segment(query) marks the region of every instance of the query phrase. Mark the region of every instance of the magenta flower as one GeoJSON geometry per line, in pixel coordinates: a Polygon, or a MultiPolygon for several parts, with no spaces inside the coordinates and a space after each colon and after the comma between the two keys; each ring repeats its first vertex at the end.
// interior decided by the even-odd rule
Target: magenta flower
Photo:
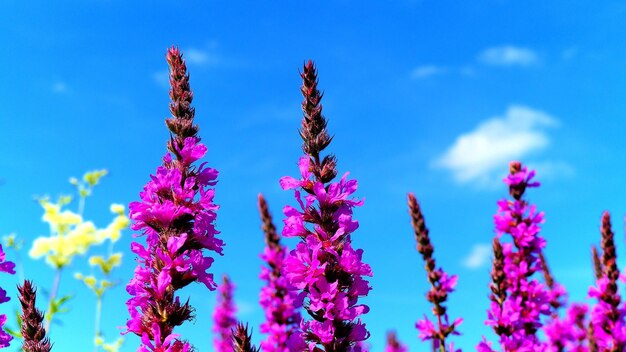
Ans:
{"type": "Polygon", "coordinates": [[[233,299],[233,295],[235,287],[230,280],[227,275],[224,275],[222,284],[218,288],[217,304],[213,313],[213,319],[214,323],[213,330],[215,334],[214,341],[214,347],[217,352],[232,352],[233,348],[232,331],[238,323],[235,317],[236,307],[233,299]]]}
{"type": "Polygon", "coordinates": [[[434,248],[430,240],[429,231],[425,224],[425,220],[419,204],[413,193],[408,193],[408,205],[417,245],[418,252],[421,254],[426,266],[427,277],[431,287],[426,297],[429,302],[433,304],[432,312],[436,318],[436,325],[426,316],[415,324],[419,332],[418,337],[423,341],[431,341],[433,349],[437,349],[443,352],[452,352],[456,351],[452,343],[446,344],[446,338],[451,335],[459,335],[457,327],[462,323],[463,319],[459,318],[452,322],[449,321],[447,309],[444,305],[449,294],[453,292],[457,282],[457,275],[450,276],[440,268],[436,268],[436,262],[433,256],[434,248]]]}
{"type": "Polygon", "coordinates": [[[393,331],[391,331],[387,333],[387,341],[386,346],[384,352],[408,352],[408,348],[398,340],[396,333],[393,331]]]}
{"type": "MultiPolygon", "coordinates": [[[[534,171],[529,171],[518,162],[511,162],[510,167],[510,175],[503,180],[509,187],[509,192],[514,200],[502,200],[498,202],[498,211],[494,218],[496,229],[496,239],[494,239],[494,257],[491,290],[491,304],[486,325],[491,326],[500,338],[500,344],[503,351],[542,351],[543,345],[535,334],[543,326],[541,318],[551,313],[550,305],[551,299],[547,289],[533,276],[541,267],[540,255],[546,241],[539,235],[540,225],[543,221],[543,213],[537,212],[536,207],[521,199],[527,187],[539,187],[539,182],[533,182],[534,171]],[[510,235],[510,242],[502,243],[497,239],[506,234],[510,235]]],[[[483,340],[477,347],[480,351],[491,351],[490,344],[483,340]]]]}
{"type": "Polygon", "coordinates": [[[358,227],[358,222],[352,219],[352,209],[363,202],[351,197],[357,188],[357,180],[349,180],[346,173],[338,182],[333,182],[337,174],[335,156],[329,155],[321,158],[320,154],[330,143],[332,138],[327,133],[326,120],[322,115],[321,95],[317,88],[317,78],[314,64],[310,61],[305,65],[302,75],[303,83],[301,90],[304,97],[302,104],[304,114],[300,134],[304,142],[302,147],[305,154],[299,159],[300,178],[284,177],[280,180],[281,188],[294,191],[299,208],[287,206],[283,209],[286,217],[283,232],[284,237],[300,237],[302,241],[284,262],[284,273],[292,286],[304,293],[300,299],[304,299],[304,306],[312,319],[301,322],[301,339],[290,339],[289,350],[302,351],[308,347],[308,351],[360,351],[357,342],[366,340],[370,335],[360,317],[370,309],[365,305],[358,304],[358,299],[368,294],[370,286],[363,276],[372,276],[371,268],[362,262],[363,250],[352,248],[351,235],[358,227]]]}
{"type": "Polygon", "coordinates": [[[586,319],[588,308],[585,304],[574,304],[568,308],[566,316],[562,319],[557,317],[553,319],[544,326],[543,331],[548,339],[545,352],[560,352],[564,351],[581,352],[588,352],[590,350],[587,344],[587,326],[586,319]]]}
{"type": "Polygon", "coordinates": [[[284,264],[287,253],[286,249],[282,246],[266,202],[263,196],[259,195],[258,202],[263,224],[262,228],[265,234],[266,247],[261,257],[267,265],[262,267],[260,277],[266,284],[261,290],[260,297],[260,303],[264,310],[265,320],[260,327],[261,333],[269,334],[261,344],[261,351],[266,352],[289,352],[289,341],[300,338],[299,325],[301,318],[299,311],[302,299],[297,294],[283,273],[284,264]]]}
{"type": "Polygon", "coordinates": [[[203,157],[207,150],[197,136],[198,128],[193,122],[195,111],[190,105],[193,97],[190,87],[185,63],[178,48],[170,48],[166,54],[170,70],[171,97],[170,110],[172,117],[166,120],[171,136],[163,161],[140,194],[141,201],[131,203],[129,207],[133,230],[140,231],[146,238],[146,246],[136,242],[131,243],[131,249],[138,257],[135,275],[125,288],[132,297],[126,302],[130,317],[127,323],[127,331],[139,335],[142,344],[137,351],[179,352],[191,350],[191,346],[172,331],[175,327],[192,318],[192,306],[182,302],[175,292],[193,282],[202,282],[210,291],[216,288],[212,274],[206,272],[214,260],[205,254],[207,250],[222,254],[223,242],[214,236],[219,233],[214,226],[218,206],[213,203],[214,190],[208,187],[216,185],[217,171],[207,167],[205,163],[195,167],[193,163],[203,157]]]}
{"type": "MultiPolygon", "coordinates": [[[[6,260],[6,254],[3,249],[0,243],[0,272],[15,275],[15,263],[6,260]]],[[[13,339],[12,336],[5,332],[3,328],[6,322],[7,318],[6,314],[0,314],[0,348],[4,348],[9,346],[11,340],[13,339]]],[[[0,304],[8,302],[11,298],[7,296],[7,292],[0,286],[0,304]]]]}
{"type": "Polygon", "coordinates": [[[591,309],[591,323],[593,335],[599,352],[609,352],[624,351],[626,348],[626,324],[625,317],[626,313],[623,307],[620,307],[621,297],[618,292],[618,280],[620,277],[620,273],[617,267],[617,260],[616,249],[614,241],[614,235],[611,228],[611,222],[609,213],[605,212],[602,217],[602,223],[601,227],[602,239],[601,247],[603,251],[601,262],[601,272],[602,276],[597,280],[595,288],[593,285],[589,290],[589,297],[597,299],[597,304],[591,309]]]}

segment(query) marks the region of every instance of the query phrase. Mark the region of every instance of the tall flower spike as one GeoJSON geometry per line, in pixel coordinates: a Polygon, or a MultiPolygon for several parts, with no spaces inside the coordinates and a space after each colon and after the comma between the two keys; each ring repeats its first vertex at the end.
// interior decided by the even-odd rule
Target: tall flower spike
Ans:
{"type": "Polygon", "coordinates": [[[455,351],[453,343],[446,344],[447,337],[451,335],[459,335],[457,328],[462,322],[462,318],[457,319],[450,324],[446,308],[444,305],[449,294],[454,291],[457,281],[457,275],[450,276],[441,268],[436,268],[436,262],[433,256],[434,248],[431,243],[428,230],[425,224],[425,220],[419,204],[413,193],[408,193],[408,200],[409,211],[417,245],[417,250],[421,254],[424,261],[428,280],[431,286],[431,288],[426,296],[427,300],[433,305],[432,311],[436,319],[436,325],[427,317],[417,322],[416,326],[419,331],[419,336],[422,341],[432,341],[433,348],[442,352],[451,351],[455,351]]]}
{"type": "Polygon", "coordinates": [[[549,301],[552,308],[552,317],[554,318],[558,317],[558,310],[567,304],[567,293],[564,287],[554,280],[544,255],[540,251],[539,256],[540,265],[543,273],[545,283],[548,289],[549,289],[550,301],[549,301]]]}
{"type": "Polygon", "coordinates": [[[597,280],[601,279],[603,275],[603,270],[602,261],[599,254],[596,246],[592,244],[591,250],[592,248],[592,260],[595,278],[597,280]]]}
{"type": "MultiPolygon", "coordinates": [[[[539,235],[540,225],[543,221],[543,213],[537,211],[535,205],[530,205],[523,198],[526,189],[540,186],[538,182],[533,181],[535,171],[529,171],[518,162],[511,162],[508,176],[503,180],[509,187],[509,192],[513,200],[502,200],[498,202],[498,211],[494,218],[497,240],[504,234],[509,234],[506,242],[494,241],[495,258],[494,263],[491,303],[486,324],[493,327],[500,338],[500,345],[504,351],[539,351],[542,345],[535,333],[542,327],[542,316],[550,314],[550,296],[544,285],[532,276],[541,269],[540,254],[545,245],[545,240],[539,235]],[[500,266],[504,276],[504,282],[500,271],[500,266]],[[506,288],[506,295],[501,291],[506,288]]],[[[492,351],[491,344],[484,340],[477,347],[479,352],[492,351]]]]}
{"type": "Polygon", "coordinates": [[[21,332],[23,339],[22,349],[26,352],[50,352],[52,346],[49,340],[46,336],[46,331],[43,326],[44,314],[36,308],[36,290],[31,281],[25,280],[22,286],[18,286],[19,300],[22,308],[21,321],[21,332]]]}
{"type": "Polygon", "coordinates": [[[300,306],[300,299],[282,272],[287,252],[285,248],[280,244],[280,240],[264,197],[259,194],[258,203],[262,221],[262,226],[265,236],[266,247],[261,257],[267,265],[262,267],[260,278],[267,283],[261,290],[260,297],[260,303],[264,310],[265,320],[260,327],[261,333],[269,334],[261,344],[262,352],[289,352],[288,341],[299,336],[299,324],[301,320],[301,316],[298,310],[300,306]]]}
{"type": "Polygon", "coordinates": [[[311,319],[301,323],[302,339],[290,339],[289,346],[290,351],[310,351],[341,352],[362,351],[356,342],[368,339],[369,333],[359,317],[370,310],[366,305],[358,304],[359,297],[366,296],[371,288],[363,276],[372,276],[371,267],[361,261],[363,250],[355,250],[351,243],[351,235],[358,227],[358,222],[352,219],[352,208],[364,203],[351,197],[357,188],[357,180],[348,180],[346,173],[339,182],[333,181],[337,173],[335,156],[327,155],[322,158],[320,154],[332,140],[326,129],[327,123],[322,114],[321,95],[317,88],[317,75],[313,62],[309,61],[301,74],[303,82],[301,89],[304,98],[302,103],[303,117],[300,133],[303,140],[304,155],[299,159],[300,179],[285,176],[279,181],[283,190],[294,190],[299,209],[287,205],[283,210],[286,217],[282,234],[286,237],[301,237],[301,241],[286,260],[284,272],[290,282],[300,293],[311,319]],[[303,338],[307,345],[301,344],[303,338]]]}
{"type": "MultiPolygon", "coordinates": [[[[1,244],[0,247],[0,273],[5,273],[13,275],[15,274],[15,263],[6,260],[6,254],[3,249],[1,244]]],[[[5,314],[0,314],[0,348],[4,348],[9,346],[12,336],[5,332],[3,327],[6,323],[7,317],[5,314]]],[[[11,298],[7,296],[7,292],[0,286],[0,304],[8,302],[11,298]]]]}
{"type": "Polygon", "coordinates": [[[395,331],[389,331],[387,334],[387,341],[385,349],[385,352],[408,352],[408,348],[398,340],[397,336],[395,331]]]}
{"type": "Polygon", "coordinates": [[[544,255],[540,253],[539,258],[542,271],[544,276],[544,280],[549,290],[549,301],[552,308],[552,313],[550,318],[543,328],[543,331],[547,338],[546,345],[547,352],[560,352],[564,351],[581,352],[587,352],[588,348],[586,343],[587,337],[587,313],[588,307],[584,304],[574,304],[568,307],[566,314],[563,318],[559,316],[559,308],[567,306],[567,294],[563,286],[556,282],[552,275],[544,255]]]}
{"type": "Polygon", "coordinates": [[[214,339],[214,347],[217,352],[229,352],[233,351],[232,329],[236,327],[237,321],[235,317],[236,307],[233,299],[234,287],[228,276],[224,275],[222,284],[218,288],[219,294],[217,297],[217,303],[213,315],[213,319],[214,323],[213,330],[215,334],[214,339]]]}
{"type": "Polygon", "coordinates": [[[242,323],[238,323],[236,327],[232,331],[232,346],[233,344],[232,352],[259,352],[259,350],[252,344],[251,339],[252,341],[251,333],[248,333],[248,326],[246,323],[245,327],[242,323]]]}
{"type": "Polygon", "coordinates": [[[618,292],[618,281],[620,274],[617,265],[617,258],[613,231],[612,233],[610,216],[608,212],[604,212],[602,217],[601,226],[602,241],[601,246],[603,252],[601,257],[603,270],[602,277],[597,281],[596,286],[589,288],[589,296],[597,299],[597,304],[592,308],[591,315],[593,334],[599,351],[604,352],[611,352],[624,351],[626,348],[626,324],[624,314],[620,308],[621,298],[618,292]]]}
{"type": "Polygon", "coordinates": [[[222,254],[223,242],[215,237],[218,233],[214,225],[218,206],[213,203],[214,189],[210,188],[216,184],[218,170],[194,164],[205,155],[207,148],[196,135],[198,128],[193,124],[194,110],[190,105],[193,95],[190,89],[185,63],[178,48],[170,48],[167,53],[171,87],[170,96],[172,100],[169,108],[173,116],[166,121],[172,137],[168,143],[168,152],[163,158],[163,165],[159,166],[140,194],[141,201],[131,203],[129,207],[133,230],[142,232],[146,239],[146,246],[134,241],[130,248],[138,257],[135,275],[126,288],[131,297],[126,304],[131,317],[127,324],[127,330],[141,337],[141,345],[137,351],[166,351],[170,352],[189,351],[192,347],[173,333],[174,328],[191,319],[193,310],[188,301],[183,304],[175,292],[193,282],[203,283],[210,291],[216,288],[212,274],[207,272],[213,262],[213,258],[205,254],[207,250],[222,254]]]}

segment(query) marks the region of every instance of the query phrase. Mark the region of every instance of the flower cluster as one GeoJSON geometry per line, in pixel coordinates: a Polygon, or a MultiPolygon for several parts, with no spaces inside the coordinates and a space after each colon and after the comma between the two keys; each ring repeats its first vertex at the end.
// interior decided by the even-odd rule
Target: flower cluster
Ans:
{"type": "Polygon", "coordinates": [[[109,225],[99,230],[92,221],[84,221],[80,214],[61,208],[72,199],[63,196],[56,204],[45,198],[39,201],[44,210],[43,220],[49,223],[51,231],[51,236],[42,236],[35,239],[29,254],[34,259],[45,257],[47,263],[57,270],[70,264],[75,256],[85,254],[91,246],[101,244],[107,239],[113,243],[119,240],[122,231],[129,226],[129,220],[124,213],[124,206],[117,204],[112,204],[110,209],[115,216],[109,225]]]}
{"type": "Polygon", "coordinates": [[[217,352],[232,352],[233,350],[232,329],[236,327],[237,321],[235,317],[236,307],[233,298],[233,294],[235,287],[230,280],[228,276],[224,275],[222,284],[218,288],[217,304],[213,313],[213,319],[214,323],[213,330],[215,334],[214,341],[214,347],[217,352]]]}
{"type": "MultiPolygon", "coordinates": [[[[510,175],[503,180],[509,187],[509,192],[514,200],[502,200],[498,202],[498,212],[494,217],[497,239],[504,234],[509,234],[512,241],[502,243],[494,241],[494,259],[491,305],[486,323],[500,336],[500,344],[504,351],[540,351],[543,345],[535,334],[542,325],[541,316],[550,314],[550,296],[542,283],[531,276],[541,269],[540,254],[545,245],[545,240],[539,235],[540,225],[543,221],[543,213],[537,211],[535,205],[529,205],[522,197],[527,187],[538,187],[539,183],[533,181],[535,171],[529,171],[518,162],[511,162],[510,167],[510,175]]],[[[484,341],[477,346],[479,351],[492,351],[490,344],[484,341]]]]}
{"type": "Polygon", "coordinates": [[[425,266],[429,283],[431,284],[431,288],[426,296],[427,300],[433,304],[433,313],[437,320],[436,325],[425,316],[424,319],[417,322],[416,326],[419,332],[419,338],[423,341],[432,341],[433,348],[443,351],[456,351],[452,342],[446,345],[446,338],[450,335],[459,335],[457,328],[462,322],[462,318],[457,319],[451,324],[447,313],[447,308],[443,305],[446,301],[449,294],[454,291],[457,281],[457,275],[450,276],[441,268],[437,268],[435,260],[433,256],[434,248],[430,241],[429,232],[425,224],[424,217],[418,202],[413,194],[408,194],[408,202],[409,210],[417,244],[417,249],[425,262],[425,266]]]}
{"type": "Polygon", "coordinates": [[[170,69],[171,98],[170,111],[173,116],[165,121],[172,134],[163,163],[145,186],[140,194],[141,201],[129,204],[133,230],[142,232],[146,239],[147,247],[134,241],[130,249],[139,257],[134,277],[127,286],[127,292],[132,296],[126,303],[131,318],[127,323],[127,330],[141,337],[142,345],[139,351],[187,351],[191,348],[189,344],[178,339],[178,335],[173,333],[173,329],[192,317],[192,306],[182,302],[175,292],[193,282],[203,283],[210,291],[216,288],[212,274],[207,272],[214,260],[205,254],[205,249],[222,254],[223,242],[215,237],[218,232],[213,225],[218,207],[213,202],[214,190],[208,187],[216,185],[217,171],[202,164],[194,167],[195,162],[205,155],[207,148],[196,135],[199,128],[193,124],[195,110],[190,106],[193,95],[190,89],[186,66],[178,48],[170,48],[166,54],[170,69]]]}
{"type": "Polygon", "coordinates": [[[36,290],[31,281],[25,280],[22,286],[18,286],[19,300],[22,308],[21,321],[21,333],[24,340],[21,348],[26,352],[50,352],[52,346],[49,340],[46,336],[46,331],[43,326],[44,314],[36,308],[36,290]]]}
{"type": "Polygon", "coordinates": [[[408,352],[408,348],[397,339],[397,336],[395,332],[391,331],[387,333],[387,341],[385,349],[385,352],[408,352]]]}
{"type": "MultiPolygon", "coordinates": [[[[6,254],[3,249],[1,244],[0,247],[0,273],[5,273],[13,275],[15,274],[15,263],[6,260],[6,254]]],[[[12,336],[5,332],[3,328],[6,322],[7,318],[6,314],[0,314],[0,348],[8,347],[11,340],[12,340],[12,336]]],[[[11,298],[7,296],[7,292],[0,286],[0,304],[8,302],[11,298]]]]}
{"type": "Polygon", "coordinates": [[[611,228],[611,222],[609,213],[605,212],[602,217],[601,231],[602,237],[601,247],[603,252],[602,257],[602,277],[598,279],[595,286],[590,288],[589,292],[589,296],[597,299],[597,303],[593,308],[591,312],[592,332],[600,352],[606,352],[623,351],[626,347],[626,323],[625,318],[626,312],[620,307],[621,297],[618,292],[618,281],[620,274],[617,264],[617,258],[614,240],[614,235],[611,228]]]}
{"type": "MultiPolygon", "coordinates": [[[[279,181],[283,190],[294,190],[299,209],[289,206],[284,207],[285,224],[282,234],[286,237],[301,237],[301,241],[285,261],[285,274],[295,288],[306,293],[304,307],[313,319],[301,323],[302,335],[310,350],[337,351],[361,351],[356,342],[369,338],[369,333],[359,317],[370,310],[366,305],[358,304],[358,298],[367,295],[371,287],[363,277],[373,275],[370,266],[362,262],[363,250],[355,250],[351,243],[351,235],[358,227],[358,222],[352,219],[352,208],[364,203],[351,197],[357,188],[357,181],[348,179],[346,174],[337,182],[332,182],[337,175],[335,158],[331,154],[321,158],[319,153],[330,144],[331,139],[326,130],[326,119],[322,116],[321,95],[317,88],[317,78],[314,64],[309,60],[301,74],[303,81],[301,89],[304,99],[302,104],[304,115],[300,131],[305,155],[298,160],[301,178],[284,177],[279,181]]],[[[307,349],[295,340],[289,348],[293,351],[307,349]]]]}
{"type": "Polygon", "coordinates": [[[564,319],[555,318],[545,325],[543,330],[547,338],[546,352],[560,352],[564,351],[579,352],[588,352],[589,350],[586,342],[587,338],[587,331],[586,320],[588,309],[587,305],[579,304],[574,304],[567,309],[567,314],[564,319]]]}
{"type": "Polygon", "coordinates": [[[265,320],[260,327],[261,333],[269,334],[261,344],[261,351],[266,352],[289,352],[288,341],[300,335],[294,333],[299,332],[298,325],[302,319],[298,310],[302,301],[296,294],[283,273],[284,262],[287,254],[286,249],[280,243],[280,239],[272,220],[267,204],[263,196],[259,195],[258,204],[263,224],[262,228],[265,235],[266,247],[261,257],[267,265],[262,267],[260,277],[267,284],[260,291],[260,302],[265,314],[265,320]]]}

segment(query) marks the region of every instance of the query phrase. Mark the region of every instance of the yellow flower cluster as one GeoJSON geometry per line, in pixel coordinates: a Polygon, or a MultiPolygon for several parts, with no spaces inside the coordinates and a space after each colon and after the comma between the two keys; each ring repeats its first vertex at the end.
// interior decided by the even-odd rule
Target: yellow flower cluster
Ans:
{"type": "Polygon", "coordinates": [[[110,224],[103,229],[99,229],[90,221],[84,221],[80,215],[68,210],[62,210],[63,205],[67,204],[68,200],[63,198],[58,203],[52,203],[45,199],[39,200],[45,212],[42,220],[49,223],[52,235],[36,238],[28,255],[35,259],[45,257],[48,264],[58,269],[70,264],[74,256],[86,253],[90,246],[101,244],[107,239],[113,242],[119,240],[122,230],[128,227],[130,223],[124,212],[124,206],[117,204],[111,205],[111,211],[116,215],[110,224]]]}
{"type": "Polygon", "coordinates": [[[97,336],[95,339],[95,345],[97,346],[101,346],[104,351],[109,352],[118,352],[121,347],[123,343],[123,338],[118,338],[115,342],[107,344],[101,336],[97,336]]]}
{"type": "Polygon", "coordinates": [[[102,296],[108,288],[113,287],[114,283],[108,280],[104,279],[99,281],[92,275],[85,276],[79,273],[78,273],[73,276],[77,279],[81,281],[90,289],[95,293],[97,297],[102,297],[102,296]]]}
{"type": "Polygon", "coordinates": [[[97,170],[85,173],[81,182],[77,178],[73,177],[69,179],[70,184],[74,185],[77,189],[80,197],[84,198],[90,195],[92,188],[98,184],[101,178],[108,174],[107,170],[105,169],[101,170],[97,170]]]}

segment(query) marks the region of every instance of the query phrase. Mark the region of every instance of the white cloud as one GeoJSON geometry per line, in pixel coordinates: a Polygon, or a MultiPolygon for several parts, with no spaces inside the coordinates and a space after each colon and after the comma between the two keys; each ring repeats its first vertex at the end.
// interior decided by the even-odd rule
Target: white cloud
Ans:
{"type": "Polygon", "coordinates": [[[573,166],[568,163],[562,161],[554,160],[548,160],[539,162],[529,163],[529,167],[537,171],[537,174],[541,176],[541,179],[561,179],[564,177],[571,177],[575,175],[575,170],[573,166]]]}
{"type": "Polygon", "coordinates": [[[60,94],[66,93],[68,90],[68,88],[65,82],[61,81],[57,81],[59,82],[55,82],[51,87],[52,92],[60,94]]]}
{"type": "Polygon", "coordinates": [[[438,66],[434,65],[423,65],[425,66],[420,66],[414,69],[411,73],[411,77],[415,79],[419,79],[441,74],[445,73],[447,70],[443,67],[438,66]]]}
{"type": "Polygon", "coordinates": [[[460,183],[476,182],[485,184],[493,180],[499,171],[506,170],[506,166],[509,161],[521,158],[532,152],[538,151],[547,147],[549,143],[549,138],[545,131],[548,128],[558,126],[557,120],[544,112],[523,106],[513,105],[508,108],[504,116],[497,116],[482,122],[472,131],[460,135],[447,151],[434,162],[434,166],[445,168],[452,172],[454,179],[460,183]]]}
{"type": "Polygon", "coordinates": [[[183,51],[183,55],[186,61],[191,64],[202,65],[216,65],[219,61],[218,57],[214,54],[208,51],[198,49],[194,48],[189,48],[183,51]]]}
{"type": "Polygon", "coordinates": [[[561,55],[564,60],[570,60],[574,58],[579,52],[578,48],[576,47],[570,47],[564,50],[563,50],[561,55]]]}
{"type": "Polygon", "coordinates": [[[498,66],[529,66],[539,62],[539,58],[537,54],[530,49],[506,45],[507,46],[494,47],[486,49],[478,55],[478,60],[484,64],[498,66]]]}
{"type": "Polygon", "coordinates": [[[461,264],[466,268],[472,270],[480,269],[486,265],[489,261],[491,256],[492,250],[490,245],[486,244],[475,244],[472,248],[469,254],[463,259],[461,264]]]}
{"type": "Polygon", "coordinates": [[[158,85],[162,87],[169,88],[169,72],[166,70],[161,70],[163,71],[156,72],[153,74],[153,78],[158,85]]]}

